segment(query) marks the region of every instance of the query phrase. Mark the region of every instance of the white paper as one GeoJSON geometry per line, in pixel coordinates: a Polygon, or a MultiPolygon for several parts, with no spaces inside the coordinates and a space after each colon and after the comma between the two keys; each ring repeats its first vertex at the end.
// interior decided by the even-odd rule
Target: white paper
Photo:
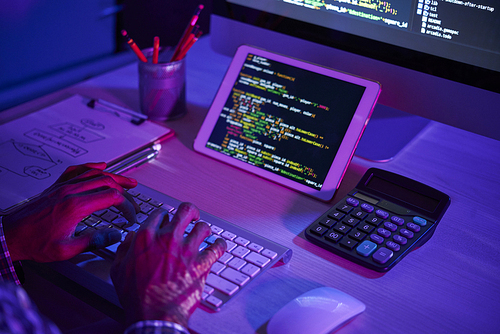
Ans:
{"type": "Polygon", "coordinates": [[[68,166],[90,162],[111,162],[153,142],[172,130],[150,122],[145,122],[140,125],[135,125],[112,114],[90,108],[85,104],[90,100],[79,95],[75,95],[63,101],[13,121],[0,126],[0,211],[6,211],[15,205],[40,193],[54,183],[68,166]]]}

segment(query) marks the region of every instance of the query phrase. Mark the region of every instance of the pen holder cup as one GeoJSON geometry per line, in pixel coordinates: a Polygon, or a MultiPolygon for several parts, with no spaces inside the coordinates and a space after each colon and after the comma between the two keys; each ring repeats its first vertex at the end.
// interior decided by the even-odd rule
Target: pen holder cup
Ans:
{"type": "Polygon", "coordinates": [[[171,49],[160,49],[157,65],[152,63],[153,48],[142,51],[148,60],[148,63],[139,61],[138,65],[139,81],[139,94],[141,110],[143,114],[147,115],[149,119],[159,121],[167,121],[179,118],[185,115],[186,111],[186,99],[185,95],[186,79],[186,67],[184,58],[178,61],[170,62],[170,58],[173,53],[171,49]]]}

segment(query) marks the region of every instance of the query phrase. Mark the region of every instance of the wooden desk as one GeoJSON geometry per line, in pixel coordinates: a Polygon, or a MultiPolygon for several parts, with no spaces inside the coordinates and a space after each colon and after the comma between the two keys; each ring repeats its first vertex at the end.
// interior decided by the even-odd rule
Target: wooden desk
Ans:
{"type": "MultiPolygon", "coordinates": [[[[292,299],[311,289],[322,286],[334,287],[359,299],[366,304],[367,310],[338,333],[455,333],[459,332],[496,333],[500,325],[500,222],[498,212],[500,205],[500,142],[433,122],[391,162],[375,163],[355,157],[333,202],[324,203],[195,153],[192,148],[193,141],[229,62],[228,58],[210,52],[205,38],[196,44],[188,58],[188,113],[183,119],[166,124],[176,130],[176,137],[166,142],[157,160],[131,171],[127,175],[150,187],[164,192],[178,199],[195,203],[199,208],[291,248],[294,254],[289,264],[272,268],[216,314],[197,309],[190,321],[190,329],[200,333],[265,333],[266,324],[273,314],[292,299]],[[425,183],[450,195],[451,205],[430,241],[407,257],[386,275],[379,275],[365,270],[305,241],[302,231],[332,204],[346,194],[358,181],[367,168],[372,166],[392,171],[425,183]]],[[[5,120],[50,104],[74,93],[100,98],[138,110],[137,75],[136,65],[130,65],[2,113],[0,117],[5,120]]],[[[91,271],[98,269],[102,278],[108,280],[105,263],[81,262],[79,266],[91,271]]],[[[107,284],[97,279],[92,284],[107,284]]],[[[107,293],[112,293],[112,288],[108,286],[107,293]]]]}

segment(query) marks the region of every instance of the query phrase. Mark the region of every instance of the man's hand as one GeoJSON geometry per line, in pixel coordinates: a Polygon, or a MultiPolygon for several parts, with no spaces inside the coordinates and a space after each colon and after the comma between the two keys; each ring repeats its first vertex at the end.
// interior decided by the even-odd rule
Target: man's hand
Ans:
{"type": "Polygon", "coordinates": [[[136,213],[139,209],[136,203],[123,188],[132,188],[138,185],[136,181],[126,177],[103,172],[106,167],[106,163],[89,163],[87,164],[68,167],[58,180],[38,197],[14,212],[3,218],[3,226],[6,240],[12,260],[33,260],[39,262],[59,261],[69,259],[82,252],[88,250],[105,247],[120,240],[121,235],[117,230],[105,229],[81,236],[75,238],[74,233],[76,225],[85,217],[96,211],[114,206],[122,212],[127,220],[136,223],[136,213]]]}
{"type": "Polygon", "coordinates": [[[195,206],[189,203],[184,203],[179,206],[177,213],[170,222],[166,211],[158,210],[152,213],[136,233],[130,232],[117,250],[116,258],[111,270],[111,276],[121,303],[126,313],[126,319],[131,324],[141,320],[164,320],[178,323],[187,328],[188,319],[196,308],[200,300],[206,278],[212,265],[222,256],[226,248],[225,242],[219,237],[213,245],[200,252],[198,250],[201,243],[210,233],[210,227],[204,223],[197,223],[189,235],[184,237],[184,232],[188,224],[199,219],[199,211],[195,206]]]}

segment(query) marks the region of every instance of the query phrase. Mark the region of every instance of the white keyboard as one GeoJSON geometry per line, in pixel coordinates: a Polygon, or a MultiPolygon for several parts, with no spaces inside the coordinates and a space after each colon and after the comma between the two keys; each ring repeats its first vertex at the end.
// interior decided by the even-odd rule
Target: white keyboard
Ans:
{"type": "MultiPolygon", "coordinates": [[[[220,237],[225,239],[227,246],[225,254],[212,266],[203,291],[201,303],[210,309],[217,311],[260,275],[279,261],[286,263],[290,260],[292,253],[290,249],[200,210],[200,221],[204,221],[211,227],[212,233],[200,247],[200,251],[220,237]]],[[[171,216],[175,213],[180,201],[140,184],[136,188],[130,189],[129,192],[141,208],[141,212],[137,216],[138,224],[131,225],[115,208],[99,211],[88,217],[78,224],[75,234],[80,235],[96,229],[113,228],[120,230],[123,235],[122,241],[128,232],[137,230],[155,208],[161,208],[168,211],[171,216]]],[[[119,243],[95,252],[102,257],[113,258],[119,243]]],[[[193,222],[186,228],[186,236],[194,226],[193,222]]]]}

